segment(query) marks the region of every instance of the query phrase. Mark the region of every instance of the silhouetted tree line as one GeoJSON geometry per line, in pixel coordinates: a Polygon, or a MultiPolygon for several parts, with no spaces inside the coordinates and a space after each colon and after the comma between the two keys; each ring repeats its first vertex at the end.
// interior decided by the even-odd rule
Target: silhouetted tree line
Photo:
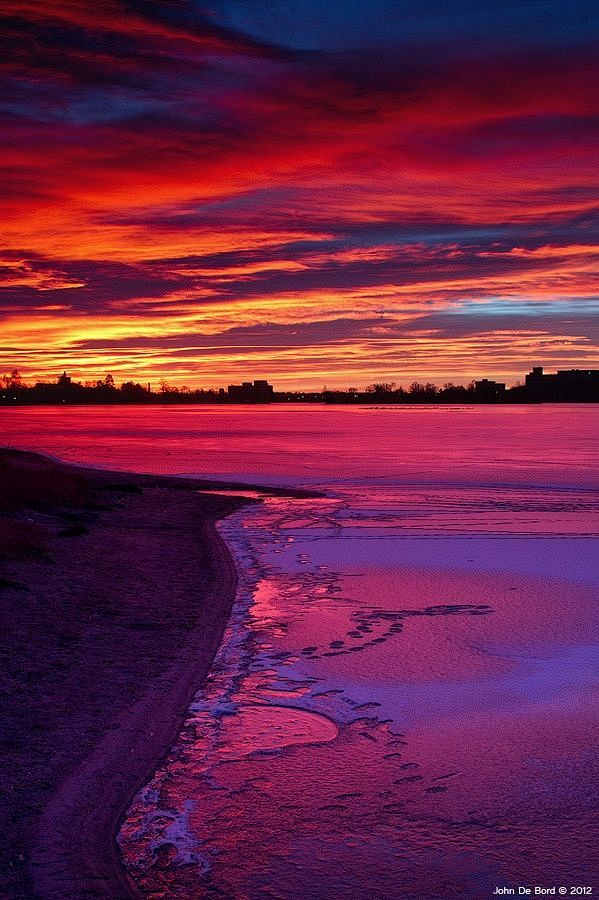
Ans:
{"type": "Polygon", "coordinates": [[[158,391],[152,391],[149,385],[127,380],[118,387],[112,374],[107,374],[105,378],[81,383],[73,381],[64,373],[54,382],[39,382],[34,385],[26,385],[17,369],[0,377],[0,402],[7,404],[28,404],[32,405],[47,404],[126,404],[175,403],[222,402],[223,392],[212,390],[191,390],[185,386],[177,387],[169,385],[165,379],[160,380],[158,391]]]}
{"type": "MultiPolygon", "coordinates": [[[[570,370],[552,375],[544,375],[541,368],[526,376],[526,383],[507,389],[504,384],[485,379],[471,382],[466,386],[447,383],[440,387],[430,382],[422,383],[415,381],[406,388],[393,382],[374,382],[361,391],[353,387],[346,390],[292,391],[274,392],[266,402],[298,403],[321,402],[332,404],[468,404],[493,403],[570,402],[599,402],[599,370],[570,370]]],[[[127,380],[118,387],[110,373],[102,379],[82,383],[73,381],[65,372],[54,382],[39,382],[34,385],[26,385],[18,369],[0,377],[0,404],[6,405],[75,404],[79,405],[112,404],[192,404],[196,403],[225,404],[237,402],[232,385],[228,391],[223,388],[206,390],[172,386],[164,378],[159,381],[158,390],[151,390],[151,385],[127,380]]]]}

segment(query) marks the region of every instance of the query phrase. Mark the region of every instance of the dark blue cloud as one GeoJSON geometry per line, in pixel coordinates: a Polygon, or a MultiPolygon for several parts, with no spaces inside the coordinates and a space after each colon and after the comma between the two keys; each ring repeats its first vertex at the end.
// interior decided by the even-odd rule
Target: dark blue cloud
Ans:
{"type": "Polygon", "coordinates": [[[341,51],[372,47],[405,47],[411,45],[457,45],[462,51],[469,46],[473,54],[494,47],[575,43],[588,40],[598,33],[597,5],[589,0],[504,0],[500,3],[482,3],[477,0],[371,0],[331,0],[325,3],[320,0],[214,0],[209,9],[217,11],[218,19],[229,26],[260,39],[297,49],[327,51],[341,51]]]}

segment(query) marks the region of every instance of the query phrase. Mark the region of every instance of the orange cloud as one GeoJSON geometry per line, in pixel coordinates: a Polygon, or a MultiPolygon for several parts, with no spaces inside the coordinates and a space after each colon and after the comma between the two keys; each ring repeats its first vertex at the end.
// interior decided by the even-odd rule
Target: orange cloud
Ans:
{"type": "Polygon", "coordinates": [[[591,235],[599,178],[596,154],[597,60],[584,46],[515,47],[480,58],[464,52],[392,54],[372,51],[301,54],[237,33],[191,4],[103,2],[10,0],[2,7],[14,57],[1,66],[9,87],[0,164],[8,187],[0,201],[3,224],[1,278],[3,337],[0,366],[21,366],[32,378],[50,375],[67,364],[83,378],[111,369],[127,378],[164,375],[193,384],[222,382],[251,370],[299,384],[363,382],[389,374],[435,377],[467,374],[482,357],[489,371],[513,377],[542,353],[576,365],[597,355],[597,335],[585,304],[596,297],[597,250],[591,235]],[[426,317],[468,310],[476,302],[476,335],[427,327],[426,317]],[[265,328],[282,328],[267,341],[265,328]],[[504,328],[493,319],[499,306],[504,328]]]}

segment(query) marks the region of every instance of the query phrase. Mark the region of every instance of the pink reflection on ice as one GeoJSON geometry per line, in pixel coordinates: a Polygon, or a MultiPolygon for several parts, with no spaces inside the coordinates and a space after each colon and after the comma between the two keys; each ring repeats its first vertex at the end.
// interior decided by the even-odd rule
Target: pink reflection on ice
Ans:
{"type": "Polygon", "coordinates": [[[599,575],[599,414],[594,406],[484,407],[458,413],[432,409],[392,411],[330,408],[4,409],[5,440],[83,462],[149,471],[197,474],[260,483],[307,485],[326,491],[322,500],[274,499],[241,512],[221,525],[242,574],[238,602],[210,679],[197,697],[176,747],[131,807],[120,838],[127,865],[146,897],[225,897],[236,900],[350,897],[360,900],[490,896],[496,885],[591,884],[599,869],[597,820],[597,610],[599,575]]]}
{"type": "Polygon", "coordinates": [[[220,755],[223,760],[240,759],[254,753],[276,751],[298,744],[317,743],[331,741],[338,735],[338,729],[335,723],[325,717],[305,710],[265,705],[239,707],[235,714],[224,718],[220,733],[221,743],[220,755]]]}
{"type": "Polygon", "coordinates": [[[585,539],[579,580],[539,576],[543,569],[560,571],[571,550],[550,538],[518,537],[465,541],[444,537],[386,539],[368,516],[359,534],[330,528],[347,507],[348,500],[303,502],[303,515],[293,518],[286,501],[276,500],[224,523],[223,529],[245,571],[237,614],[211,680],[173,757],[150,786],[157,799],[139,798],[121,837],[131,871],[149,896],[225,896],[233,898],[350,896],[365,898],[488,896],[496,885],[560,880],[565,870],[589,879],[597,834],[592,821],[597,781],[593,751],[598,723],[596,708],[597,568],[591,561],[591,539],[585,539]],[[172,819],[187,808],[186,837],[196,847],[194,860],[184,853],[186,841],[174,841],[167,866],[160,862],[172,819]],[[405,565],[419,547],[437,567],[405,565]],[[335,733],[317,735],[324,722],[335,723],[335,733]],[[298,721],[298,709],[317,718],[298,721]]]}
{"type": "Polygon", "coordinates": [[[315,405],[298,407],[276,404],[265,408],[248,406],[7,408],[2,410],[3,439],[12,445],[52,453],[77,462],[148,472],[201,474],[257,483],[289,484],[330,483],[348,479],[361,482],[401,478],[402,482],[505,484],[547,484],[599,487],[599,473],[596,466],[597,412],[595,405],[484,406],[454,411],[442,408],[369,409],[315,405]]]}

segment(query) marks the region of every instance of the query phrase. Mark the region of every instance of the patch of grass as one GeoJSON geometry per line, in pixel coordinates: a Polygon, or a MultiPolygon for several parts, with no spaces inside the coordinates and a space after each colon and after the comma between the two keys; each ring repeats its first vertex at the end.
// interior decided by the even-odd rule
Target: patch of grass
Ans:
{"type": "Polygon", "coordinates": [[[138,484],[125,482],[105,484],[101,487],[103,491],[124,493],[129,494],[142,494],[143,490],[138,484]]]}
{"type": "Polygon", "coordinates": [[[0,517],[0,559],[14,559],[34,554],[46,553],[47,547],[47,532],[42,526],[16,519],[5,517],[0,517]]]}
{"type": "Polygon", "coordinates": [[[22,508],[38,508],[60,506],[80,506],[85,503],[87,496],[86,480],[83,476],[63,469],[60,465],[36,456],[4,449],[0,451],[0,511],[13,511],[22,508]]]}

